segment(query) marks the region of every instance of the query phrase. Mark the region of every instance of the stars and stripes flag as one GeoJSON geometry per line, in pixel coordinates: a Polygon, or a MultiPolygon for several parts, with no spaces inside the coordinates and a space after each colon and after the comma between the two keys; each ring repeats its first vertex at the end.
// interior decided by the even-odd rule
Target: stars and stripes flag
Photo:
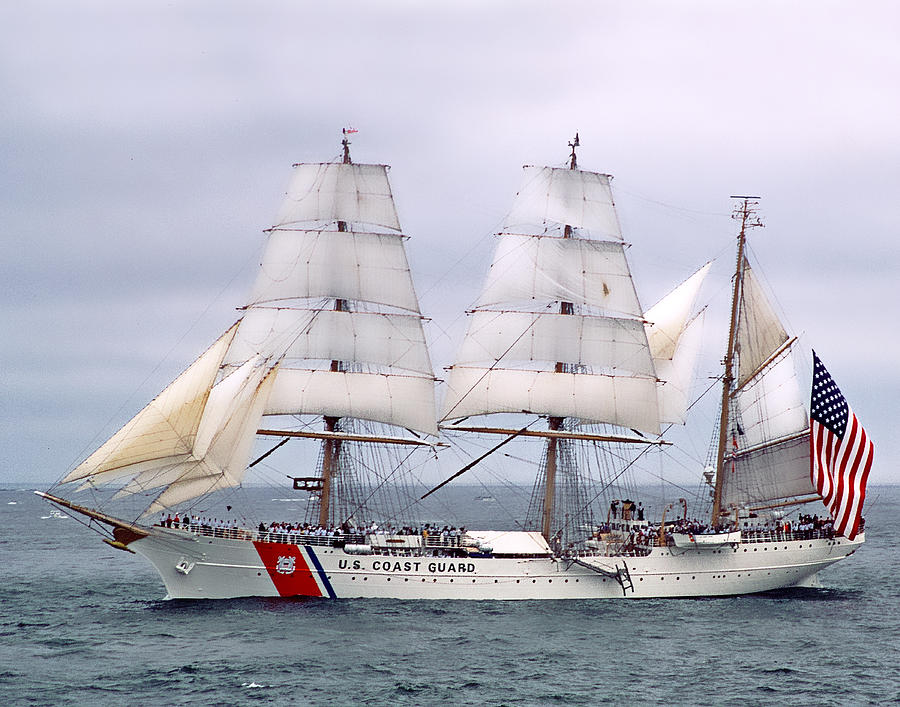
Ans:
{"type": "Polygon", "coordinates": [[[813,351],[813,377],[810,412],[811,478],[833,519],[836,532],[852,540],[859,531],[867,479],[872,465],[874,448],[865,431],[832,378],[817,355],[813,351]]]}

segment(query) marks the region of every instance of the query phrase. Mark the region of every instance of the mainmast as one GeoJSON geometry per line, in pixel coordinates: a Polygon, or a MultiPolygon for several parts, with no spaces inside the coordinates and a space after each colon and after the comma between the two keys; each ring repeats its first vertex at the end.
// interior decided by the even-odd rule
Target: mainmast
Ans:
{"type": "MultiPolygon", "coordinates": [[[[332,488],[332,481],[337,469],[342,443],[341,439],[327,438],[323,441],[323,455],[321,473],[321,483],[319,517],[319,525],[325,527],[329,525],[330,507],[332,488]]],[[[342,142],[343,153],[342,158],[342,164],[351,164],[350,149],[350,142],[346,128],[344,128],[342,142]]],[[[324,419],[325,433],[333,433],[337,431],[340,418],[326,415],[324,419]]],[[[334,307],[334,311],[348,311],[347,300],[337,298],[334,307]]],[[[330,370],[335,373],[343,370],[342,363],[337,360],[332,360],[330,370]]],[[[349,231],[347,221],[337,220],[337,229],[340,233],[349,231]]]]}
{"type": "Polygon", "coordinates": [[[732,389],[735,380],[734,367],[739,310],[744,277],[746,233],[749,228],[759,227],[763,225],[757,215],[758,197],[750,196],[731,196],[742,201],[735,208],[731,218],[742,221],[738,235],[736,267],[733,284],[729,333],[726,354],[724,360],[724,370],[720,417],[716,475],[711,521],[714,526],[718,525],[722,514],[722,493],[724,478],[725,455],[729,436],[729,412],[732,389]]]}
{"type": "MultiPolygon", "coordinates": [[[[542,534],[549,543],[551,539],[551,529],[555,500],[557,461],[559,441],[556,437],[551,436],[547,443],[547,458],[545,478],[545,486],[542,522],[542,534]]],[[[568,144],[571,149],[568,169],[577,170],[577,161],[576,148],[580,145],[577,132],[575,138],[568,144]]],[[[550,416],[548,423],[549,432],[557,432],[562,426],[564,417],[550,416]]],[[[574,304],[563,300],[560,304],[560,314],[571,316],[574,312],[574,304]]],[[[562,362],[555,362],[555,373],[561,373],[566,371],[566,364],[562,362]]],[[[572,234],[572,226],[565,223],[563,233],[563,238],[570,238],[572,234]]]]}

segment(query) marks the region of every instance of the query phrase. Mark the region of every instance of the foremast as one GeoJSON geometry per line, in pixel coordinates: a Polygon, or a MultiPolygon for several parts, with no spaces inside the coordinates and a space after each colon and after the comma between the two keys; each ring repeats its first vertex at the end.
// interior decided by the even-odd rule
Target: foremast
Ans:
{"type": "MultiPolygon", "coordinates": [[[[323,439],[319,477],[300,478],[323,497],[316,519],[334,521],[335,480],[345,446],[377,441],[388,444],[428,444],[426,437],[436,435],[433,373],[422,321],[385,165],[352,163],[345,130],[341,161],[296,164],[285,198],[268,233],[256,280],[239,319],[198,359],[128,423],[60,482],[94,486],[125,481],[112,500],[138,495],[152,498],[142,515],[168,511],[206,495],[240,485],[247,470],[294,438],[323,439]],[[277,444],[250,464],[257,434],[283,437],[277,444]],[[375,423],[371,430],[344,429],[343,419],[375,423]],[[417,432],[411,435],[381,434],[380,426],[417,432]],[[324,431],[309,428],[324,418],[324,431]]],[[[345,506],[358,507],[357,499],[345,499],[345,506]]]]}
{"type": "MultiPolygon", "coordinates": [[[[339,467],[342,440],[332,437],[328,437],[323,440],[322,460],[320,470],[321,480],[318,486],[319,504],[319,525],[326,528],[330,523],[330,519],[332,487],[332,480],[339,467]]],[[[340,418],[335,416],[323,415],[325,433],[334,434],[338,429],[340,418]]],[[[342,164],[352,164],[350,153],[350,141],[344,129],[342,140],[342,164]]],[[[334,302],[334,312],[348,311],[347,300],[336,298],[334,302]]],[[[340,372],[343,368],[340,360],[332,360],[330,366],[332,372],[340,372]]],[[[348,226],[346,221],[338,220],[336,229],[340,232],[348,232],[348,226]]]]}
{"type": "MultiPolygon", "coordinates": [[[[544,493],[543,500],[541,532],[549,544],[554,534],[552,529],[556,492],[556,476],[558,461],[558,447],[566,442],[553,436],[547,438],[544,493]]],[[[569,170],[577,170],[577,158],[576,149],[580,144],[577,132],[575,137],[569,144],[571,151],[569,162],[569,170]]],[[[563,427],[564,418],[551,415],[548,420],[548,429],[551,433],[559,431],[563,427]]],[[[574,315],[574,303],[561,300],[559,312],[562,315],[574,315]]],[[[568,369],[566,363],[557,361],[554,368],[555,372],[562,373],[568,369]]],[[[564,224],[563,238],[572,238],[572,228],[570,224],[564,224]]]]}
{"type": "Polygon", "coordinates": [[[324,431],[265,429],[262,434],[322,439],[316,475],[294,477],[295,487],[312,493],[309,519],[325,527],[338,524],[363,508],[367,495],[357,473],[353,449],[363,445],[427,444],[422,437],[389,435],[379,431],[358,430],[359,422],[368,421],[434,435],[434,378],[422,327],[423,322],[405,254],[402,235],[385,166],[354,163],[350,155],[350,130],[343,130],[341,160],[323,164],[298,164],[284,203],[272,229],[251,306],[276,311],[268,338],[294,338],[288,346],[285,398],[267,412],[274,415],[318,414],[324,431]],[[283,325],[276,318],[290,310],[283,325]],[[315,363],[324,359],[324,368],[315,363]]]}

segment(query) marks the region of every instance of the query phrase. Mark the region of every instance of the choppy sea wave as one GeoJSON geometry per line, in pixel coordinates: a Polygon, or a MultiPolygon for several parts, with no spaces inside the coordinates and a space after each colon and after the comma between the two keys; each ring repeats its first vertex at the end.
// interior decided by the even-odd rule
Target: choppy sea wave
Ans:
{"type": "MultiPolygon", "coordinates": [[[[900,624],[900,592],[896,583],[900,562],[894,543],[900,488],[882,486],[867,511],[867,542],[854,556],[821,573],[822,589],[797,589],[743,597],[684,600],[510,602],[459,602],[360,600],[251,599],[220,601],[164,601],[163,588],[153,569],[140,558],[110,548],[72,518],[49,516],[47,505],[24,488],[0,490],[0,545],[6,577],[0,588],[0,704],[68,705],[373,704],[579,705],[608,704],[741,704],[841,705],[882,704],[900,700],[895,661],[900,624]]],[[[477,512],[492,513],[494,504],[472,503],[484,490],[453,489],[477,512]]],[[[274,502],[272,514],[284,513],[284,502],[268,489],[260,490],[260,506],[274,502]]]]}

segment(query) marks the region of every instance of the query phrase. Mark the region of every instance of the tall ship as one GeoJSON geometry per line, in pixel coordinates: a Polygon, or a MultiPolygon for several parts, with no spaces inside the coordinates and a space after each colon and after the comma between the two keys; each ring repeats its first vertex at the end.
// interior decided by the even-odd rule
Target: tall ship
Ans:
{"type": "Polygon", "coordinates": [[[608,176],[578,168],[575,137],[562,167],[526,167],[524,182],[500,230],[492,263],[446,381],[438,413],[435,378],[386,166],[353,163],[346,131],[340,158],[324,164],[296,164],[286,197],[270,230],[255,284],[238,320],[145,408],[42,496],[55,505],[80,514],[115,548],[144,556],[158,570],[170,598],[227,598],[253,596],[370,597],[405,599],[557,599],[722,596],[817,585],[819,571],[854,553],[864,540],[862,509],[874,448],[820,360],[814,358],[812,394],[804,394],[797,373],[797,343],[780,320],[748,258],[747,236],[759,223],[756,197],[737,197],[737,252],[732,283],[716,428],[698,480],[707,515],[698,519],[684,498],[656,505],[657,518],[622,490],[621,479],[642,459],[665,450],[671,425],[684,425],[690,407],[703,312],[696,304],[708,263],[650,309],[642,308],[632,278],[608,176]],[[503,455],[531,475],[533,485],[526,516],[515,530],[453,527],[417,516],[421,500],[444,493],[446,483],[503,455]],[[209,517],[212,499],[242,486],[246,472],[287,445],[304,445],[310,460],[290,472],[290,486],[308,501],[303,516],[276,523],[242,513],[240,522],[209,517]],[[462,468],[426,492],[417,475],[449,446],[464,448],[476,448],[462,468]]]}

